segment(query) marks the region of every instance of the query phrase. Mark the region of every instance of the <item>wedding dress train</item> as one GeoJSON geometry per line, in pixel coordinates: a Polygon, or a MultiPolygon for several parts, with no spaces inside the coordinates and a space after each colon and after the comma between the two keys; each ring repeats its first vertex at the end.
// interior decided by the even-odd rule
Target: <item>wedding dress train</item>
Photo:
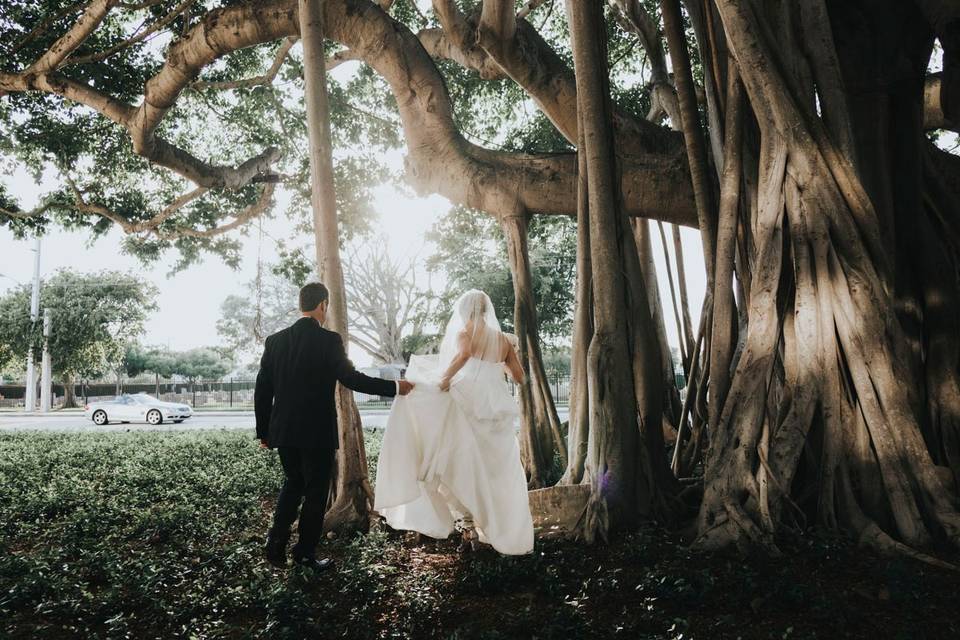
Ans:
{"type": "MultiPolygon", "coordinates": [[[[453,378],[447,393],[439,385],[447,363],[442,347],[440,356],[412,356],[406,377],[417,385],[411,394],[396,399],[387,422],[377,469],[375,508],[392,528],[415,531],[434,538],[446,539],[453,531],[457,517],[471,518],[481,541],[488,543],[502,554],[527,554],[533,550],[534,533],[515,425],[520,412],[504,378],[503,363],[494,358],[470,357],[453,378]]],[[[497,326],[497,345],[503,340],[497,326]]]]}

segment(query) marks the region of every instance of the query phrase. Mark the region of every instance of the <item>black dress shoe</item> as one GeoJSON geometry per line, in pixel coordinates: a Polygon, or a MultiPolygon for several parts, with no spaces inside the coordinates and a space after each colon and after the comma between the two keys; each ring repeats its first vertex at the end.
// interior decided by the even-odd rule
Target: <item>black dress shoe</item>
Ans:
{"type": "Polygon", "coordinates": [[[279,539],[268,539],[264,549],[264,553],[265,557],[269,563],[277,567],[283,568],[287,566],[287,554],[286,550],[287,542],[279,539]]]}
{"type": "Polygon", "coordinates": [[[310,571],[318,573],[328,570],[334,567],[334,561],[329,558],[317,559],[313,557],[300,557],[294,559],[295,564],[310,571]]]}

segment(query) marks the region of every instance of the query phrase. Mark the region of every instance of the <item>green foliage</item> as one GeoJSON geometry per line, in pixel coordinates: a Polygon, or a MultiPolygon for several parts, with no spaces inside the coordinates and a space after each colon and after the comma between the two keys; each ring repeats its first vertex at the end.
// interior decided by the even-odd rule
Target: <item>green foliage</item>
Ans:
{"type": "Polygon", "coordinates": [[[76,274],[62,269],[42,283],[40,298],[41,319],[31,325],[30,318],[30,287],[26,285],[12,290],[0,298],[0,344],[10,357],[25,359],[29,350],[33,349],[35,357],[39,357],[42,349],[42,309],[49,309],[52,317],[50,342],[51,362],[54,373],[67,377],[96,377],[116,368],[123,360],[125,345],[141,333],[148,313],[155,309],[156,288],[130,275],[111,271],[88,274],[76,274]]]}
{"type": "MultiPolygon", "coordinates": [[[[459,557],[454,540],[405,544],[403,536],[377,526],[365,536],[325,541],[323,551],[337,559],[337,569],[316,579],[270,568],[260,555],[281,473],[276,453],[258,449],[252,432],[193,431],[96,434],[0,433],[0,636],[13,639],[110,637],[275,638],[545,639],[654,638],[952,638],[960,634],[956,611],[957,575],[902,559],[878,558],[837,537],[809,531],[779,542],[785,556],[692,553],[679,538],[653,527],[620,534],[608,544],[590,547],[556,540],[539,540],[533,555],[503,558],[490,551],[459,557]]],[[[381,443],[380,432],[365,432],[369,460],[374,463],[381,443]]]]}
{"type": "Polygon", "coordinates": [[[228,373],[232,367],[232,362],[219,350],[207,347],[202,347],[176,353],[174,358],[173,373],[184,377],[192,381],[203,379],[218,379],[228,373]]]}
{"type": "Polygon", "coordinates": [[[216,323],[217,332],[223,341],[224,350],[245,362],[255,370],[266,337],[293,323],[299,317],[298,302],[298,287],[273,269],[265,269],[261,280],[255,278],[245,286],[245,295],[228,295],[221,304],[221,317],[216,323]]]}
{"type": "MultiPolygon", "coordinates": [[[[38,178],[43,174],[58,176],[56,186],[40,200],[50,207],[40,216],[22,219],[0,216],[0,223],[20,237],[54,225],[87,230],[95,237],[105,234],[114,224],[105,218],[79,212],[73,191],[62,176],[70,176],[90,201],[102,204],[129,222],[145,221],[193,187],[167,169],[156,168],[135,154],[126,131],[93,111],[51,94],[13,93],[0,100],[0,166],[20,166],[38,178]]],[[[274,145],[284,152],[274,169],[285,177],[277,193],[277,202],[289,201],[285,214],[298,223],[298,235],[310,230],[308,169],[301,52],[294,46],[272,84],[228,90],[188,88],[165,117],[157,134],[198,157],[233,166],[274,145]]],[[[386,82],[369,65],[361,64],[351,74],[334,73],[328,78],[340,224],[344,242],[371,231],[371,189],[385,181],[402,182],[401,176],[391,172],[383,158],[404,147],[395,98],[386,82]]],[[[140,10],[121,2],[74,54],[75,59],[106,51],[171,15],[173,19],[148,39],[122,47],[107,59],[65,64],[58,72],[132,106],[141,102],[145,83],[162,67],[167,43],[178,38],[207,11],[237,3],[233,0],[210,0],[176,15],[171,14],[182,0],[160,0],[140,10]]],[[[532,104],[523,90],[507,78],[489,81],[449,60],[437,63],[444,77],[458,123],[467,139],[486,147],[520,151],[563,152],[573,148],[532,104]]],[[[68,0],[9,0],[0,19],[0,70],[19,73],[34,61],[76,20],[83,6],[68,0]]],[[[610,18],[607,28],[612,90],[620,109],[642,117],[650,105],[645,54],[635,38],[610,18]]],[[[227,264],[237,265],[241,240],[248,228],[227,236],[164,238],[140,234],[125,238],[123,249],[145,260],[155,260],[169,251],[179,256],[175,269],[187,268],[206,252],[220,255],[227,264]]],[[[158,230],[170,234],[184,228],[209,229],[223,223],[257,198],[257,186],[234,191],[211,189],[166,220],[158,230]]],[[[241,80],[265,73],[282,43],[277,40],[231,53],[203,70],[199,80],[209,82],[241,80]]],[[[552,0],[534,11],[527,19],[572,70],[568,30],[562,4],[552,0]]],[[[413,2],[396,2],[390,10],[395,19],[414,32],[438,25],[434,11],[422,10],[413,2]]],[[[0,186],[0,207],[22,213],[24,205],[0,186]]],[[[473,0],[459,4],[474,19],[481,5],[473,0]]],[[[656,16],[657,2],[644,0],[647,9],[656,16]]],[[[695,72],[700,70],[693,47],[695,72]]]]}
{"type": "Polygon", "coordinates": [[[438,334],[415,333],[403,337],[401,341],[401,345],[405,361],[409,361],[410,356],[416,354],[420,355],[434,353],[439,350],[440,342],[442,336],[438,334]]]}
{"type": "Polygon", "coordinates": [[[129,377],[135,377],[148,372],[166,378],[181,376],[189,380],[212,379],[220,378],[230,371],[233,365],[232,359],[219,349],[210,347],[204,347],[183,351],[175,351],[157,347],[147,348],[137,344],[131,344],[126,348],[120,369],[129,377]]]}
{"type": "Polygon", "coordinates": [[[155,372],[152,367],[152,352],[146,349],[138,343],[131,343],[126,346],[121,365],[122,370],[128,377],[136,377],[146,372],[151,371],[155,372]]]}
{"type": "MultiPolygon", "coordinates": [[[[88,201],[100,204],[130,223],[144,222],[194,186],[166,169],[155,167],[134,153],[127,131],[89,109],[48,93],[13,93],[0,100],[0,166],[25,168],[38,179],[45,171],[58,177],[55,188],[41,197],[42,215],[21,219],[0,215],[0,223],[19,237],[54,226],[88,230],[94,237],[105,234],[114,224],[108,219],[79,211],[74,192],[65,177],[70,177],[88,201]]],[[[158,135],[197,157],[235,166],[271,146],[281,148],[284,156],[272,169],[286,176],[280,192],[292,196],[287,214],[305,226],[310,222],[306,199],[308,171],[302,68],[298,52],[293,51],[274,84],[226,91],[190,88],[181,95],[158,129],[158,135]]],[[[395,109],[379,78],[368,73],[341,86],[331,79],[331,116],[338,157],[336,168],[341,226],[347,238],[368,228],[370,188],[388,178],[376,149],[399,147],[398,127],[357,105],[374,101],[395,109]]],[[[241,231],[228,236],[204,237],[175,236],[181,228],[212,230],[257,200],[261,188],[254,185],[235,190],[212,189],[184,207],[157,228],[170,238],[139,234],[125,237],[124,250],[149,262],[172,250],[178,257],[177,270],[190,266],[205,252],[217,254],[230,266],[238,264],[241,231]]],[[[176,39],[203,14],[196,10],[183,12],[153,36],[123,48],[104,61],[67,63],[58,72],[130,105],[141,103],[145,83],[161,68],[167,48],[156,43],[176,39]]],[[[63,0],[5,2],[0,27],[0,71],[19,72],[26,68],[78,18],[83,5],[63,0]]],[[[75,59],[105,51],[165,18],[182,0],[161,0],[144,9],[117,6],[73,55],[75,59]]],[[[204,71],[202,81],[238,80],[262,74],[272,63],[280,41],[232,52],[204,71]]],[[[22,213],[26,207],[12,194],[0,187],[0,207],[22,213]]],[[[234,4],[233,0],[202,2],[203,11],[234,4]]]]}
{"type": "Polygon", "coordinates": [[[549,376],[569,377],[570,373],[571,353],[571,347],[562,347],[551,348],[543,350],[543,358],[545,370],[549,376]]]}
{"type": "Polygon", "coordinates": [[[268,602],[275,582],[269,571],[254,561],[259,547],[250,537],[250,527],[265,524],[258,498],[276,491],[279,475],[275,456],[258,454],[253,438],[214,434],[148,434],[123,436],[48,435],[0,436],[0,547],[1,634],[12,638],[19,623],[42,611],[34,627],[36,633],[54,637],[99,635],[122,636],[156,625],[169,631],[164,635],[179,635],[187,629],[205,638],[216,633],[225,611],[237,616],[256,601],[268,602]]]}

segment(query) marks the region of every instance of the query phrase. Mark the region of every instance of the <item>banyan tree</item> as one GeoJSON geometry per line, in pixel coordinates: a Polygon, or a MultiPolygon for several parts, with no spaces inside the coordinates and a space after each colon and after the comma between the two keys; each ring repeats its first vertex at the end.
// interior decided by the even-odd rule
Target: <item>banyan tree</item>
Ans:
{"type": "MultiPolygon", "coordinates": [[[[57,169],[61,187],[29,211],[1,190],[2,222],[21,234],[54,223],[104,230],[115,224],[130,236],[129,248],[149,256],[174,247],[190,261],[201,249],[230,253],[231,233],[270,211],[276,187],[314,193],[318,257],[341,295],[335,207],[348,207],[330,185],[340,166],[306,176],[307,159],[356,142],[351,118],[372,117],[382,139],[396,138],[405,151],[403,180],[421,194],[437,194],[497,220],[505,237],[516,296],[515,324],[530,382],[520,390],[522,448],[535,508],[570,513],[573,532],[588,539],[647,520],[696,520],[695,544],[705,549],[745,543],[772,546],[783,528],[821,524],[883,549],[906,551],[960,538],[960,158],[938,147],[960,124],[960,4],[947,0],[529,0],[379,0],[147,0],[12,0],[0,13],[0,147],[7,159],[57,169]],[[542,360],[527,231],[532,216],[575,217],[578,248],[569,422],[558,418],[542,360]],[[700,229],[707,287],[698,326],[691,324],[683,273],[656,273],[652,256],[657,240],[668,243],[661,223],[700,229]],[[484,114],[469,111],[471,96],[482,95],[537,110],[537,134],[521,145],[476,135],[484,114]],[[311,74],[359,60],[364,102],[350,105],[348,86],[311,96],[311,74]],[[680,403],[666,336],[667,322],[677,323],[689,388],[680,403]],[[674,277],[683,300],[661,300],[656,282],[674,277]],[[566,469],[554,487],[549,467],[556,458],[566,469]],[[675,446],[664,446],[665,426],[676,430],[675,446]],[[301,15],[315,15],[310,38],[301,15]]],[[[359,424],[354,418],[341,427],[352,445],[341,451],[338,527],[362,524],[369,508],[359,424]]],[[[340,412],[356,410],[345,397],[340,412]]]]}

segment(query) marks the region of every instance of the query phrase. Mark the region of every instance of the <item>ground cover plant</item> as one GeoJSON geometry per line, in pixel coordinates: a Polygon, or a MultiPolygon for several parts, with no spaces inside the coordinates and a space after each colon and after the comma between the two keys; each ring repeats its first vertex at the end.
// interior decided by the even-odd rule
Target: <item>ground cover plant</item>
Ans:
{"type": "MultiPolygon", "coordinates": [[[[251,433],[230,431],[164,433],[132,432],[111,434],[0,434],[0,636],[12,638],[131,637],[254,638],[602,638],[737,638],[950,638],[960,634],[956,600],[960,577],[904,559],[882,559],[841,539],[808,533],[782,540],[787,558],[694,553],[676,536],[652,525],[607,544],[584,547],[561,541],[539,541],[534,555],[520,558],[460,557],[454,540],[414,544],[405,536],[376,527],[367,536],[328,540],[325,549],[338,560],[338,570],[312,582],[300,574],[272,569],[259,555],[280,472],[275,453],[258,451],[251,433]]],[[[367,448],[373,474],[381,434],[367,432],[367,448]]]]}

